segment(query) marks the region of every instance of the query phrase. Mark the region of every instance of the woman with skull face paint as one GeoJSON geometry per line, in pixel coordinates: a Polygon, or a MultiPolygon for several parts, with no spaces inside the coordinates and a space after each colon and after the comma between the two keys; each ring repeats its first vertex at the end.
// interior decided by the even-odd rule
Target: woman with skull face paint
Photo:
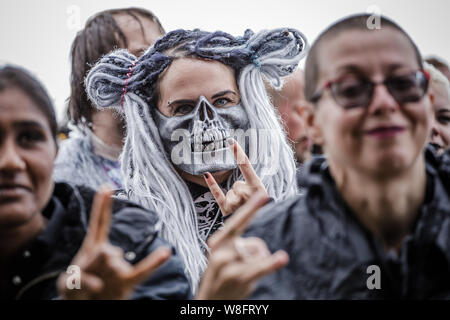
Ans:
{"type": "Polygon", "coordinates": [[[175,30],[160,39],[139,59],[124,50],[118,50],[101,59],[86,78],[86,89],[90,98],[99,108],[112,106],[124,112],[128,130],[121,159],[122,170],[125,177],[125,188],[128,198],[158,213],[162,221],[162,233],[178,250],[183,257],[194,289],[198,284],[200,277],[206,266],[207,238],[223,224],[223,216],[232,212],[246,201],[252,191],[263,190],[276,201],[296,194],[294,156],[264,88],[263,74],[275,88],[281,86],[280,78],[293,72],[305,52],[307,44],[302,34],[292,29],[276,29],[255,34],[248,29],[242,37],[235,37],[220,31],[214,32],[175,30]],[[233,137],[241,141],[242,149],[238,143],[226,144],[233,137]],[[243,143],[246,129],[251,143],[243,143]],[[253,140],[251,135],[256,133],[257,140],[253,140]],[[257,148],[258,143],[265,147],[257,148]]]}

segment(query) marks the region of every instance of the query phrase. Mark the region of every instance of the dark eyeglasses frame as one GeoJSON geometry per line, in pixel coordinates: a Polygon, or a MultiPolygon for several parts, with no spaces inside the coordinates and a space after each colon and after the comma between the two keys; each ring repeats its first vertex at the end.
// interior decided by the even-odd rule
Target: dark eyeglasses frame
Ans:
{"type": "MultiPolygon", "coordinates": [[[[318,102],[323,95],[326,90],[330,90],[331,95],[333,99],[336,103],[344,108],[338,101],[334,95],[333,89],[331,90],[333,85],[341,81],[342,77],[336,78],[338,79],[328,81],[323,87],[323,88],[314,94],[311,99],[311,102],[315,103],[318,102]]],[[[367,80],[372,87],[371,92],[372,90],[372,95],[367,104],[365,105],[361,105],[361,107],[367,107],[371,102],[373,98],[373,92],[375,87],[380,84],[384,85],[388,90],[389,94],[397,101],[388,88],[386,84],[391,78],[389,77],[379,82],[374,82],[370,80],[367,80]]],[[[413,74],[422,73],[425,77],[427,82],[425,86],[424,94],[422,97],[426,94],[429,84],[430,79],[430,75],[425,69],[420,69],[413,74]]],[[[351,109],[350,107],[345,109],[351,109]]]]}

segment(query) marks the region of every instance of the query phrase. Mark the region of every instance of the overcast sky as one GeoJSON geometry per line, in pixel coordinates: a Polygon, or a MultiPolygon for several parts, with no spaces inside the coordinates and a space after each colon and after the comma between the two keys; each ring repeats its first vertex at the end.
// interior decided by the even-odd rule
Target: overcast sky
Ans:
{"type": "Polygon", "coordinates": [[[137,6],[149,9],[157,15],[167,31],[179,28],[191,29],[198,28],[210,31],[222,30],[235,35],[243,33],[246,28],[257,30],[281,27],[293,27],[303,32],[310,43],[330,23],[349,14],[377,10],[398,22],[414,39],[424,55],[436,54],[450,62],[450,0],[444,0],[374,0],[370,1],[360,0],[312,0],[308,1],[292,0],[161,0],[157,1],[89,0],[21,0],[7,1],[1,0],[0,7],[1,47],[0,62],[18,64],[30,70],[44,83],[53,99],[60,119],[65,107],[65,101],[69,94],[69,80],[70,70],[69,55],[70,47],[76,33],[84,24],[88,17],[97,12],[105,9],[137,6]]]}

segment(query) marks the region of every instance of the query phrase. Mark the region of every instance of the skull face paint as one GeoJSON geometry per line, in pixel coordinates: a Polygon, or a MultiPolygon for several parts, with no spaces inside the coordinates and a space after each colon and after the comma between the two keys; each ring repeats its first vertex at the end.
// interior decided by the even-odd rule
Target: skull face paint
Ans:
{"type": "Polygon", "coordinates": [[[210,104],[204,96],[200,96],[196,105],[193,111],[185,115],[171,117],[167,117],[157,110],[154,111],[154,116],[155,122],[158,127],[162,142],[166,152],[175,166],[184,171],[193,175],[198,175],[208,172],[216,172],[234,169],[237,165],[231,152],[227,146],[227,139],[234,136],[235,129],[241,129],[244,131],[249,128],[249,122],[247,114],[243,107],[240,104],[224,108],[217,108],[210,104]]]}

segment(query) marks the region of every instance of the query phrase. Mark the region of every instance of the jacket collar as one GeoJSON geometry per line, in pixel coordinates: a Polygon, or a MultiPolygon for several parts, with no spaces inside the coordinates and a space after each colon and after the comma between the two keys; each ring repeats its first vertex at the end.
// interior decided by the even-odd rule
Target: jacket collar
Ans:
{"type": "MultiPolygon", "coordinates": [[[[347,238],[355,253],[355,257],[361,261],[368,261],[374,258],[374,251],[369,248],[374,245],[381,249],[380,243],[359,221],[341,196],[330,172],[328,162],[324,156],[314,158],[305,164],[306,180],[306,202],[310,212],[320,213],[317,217],[321,225],[323,234],[332,238],[347,238]]],[[[450,168],[449,162],[443,157],[437,157],[429,147],[425,151],[427,179],[426,193],[425,200],[421,207],[414,230],[408,239],[426,246],[437,246],[450,263],[450,222],[449,211],[450,205],[448,193],[442,179],[449,176],[450,168]]]]}

